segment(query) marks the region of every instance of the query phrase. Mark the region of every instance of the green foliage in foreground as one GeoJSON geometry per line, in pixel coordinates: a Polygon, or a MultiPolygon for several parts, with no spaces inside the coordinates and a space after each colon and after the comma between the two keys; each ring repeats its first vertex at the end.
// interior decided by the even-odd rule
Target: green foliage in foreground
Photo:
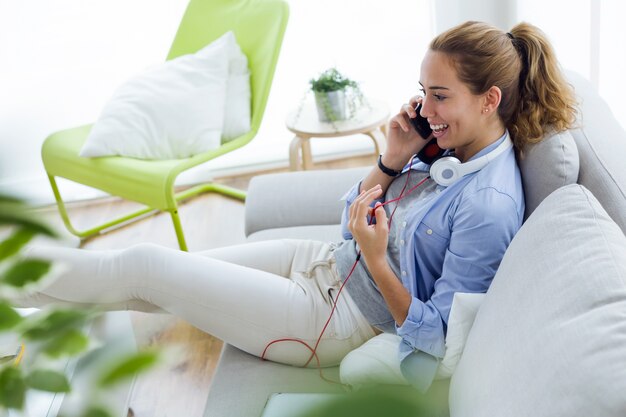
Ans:
{"type": "Polygon", "coordinates": [[[318,406],[302,417],[379,417],[383,416],[398,417],[448,417],[447,396],[447,385],[442,389],[431,390],[426,394],[422,394],[411,387],[405,386],[386,385],[363,389],[352,393],[338,395],[332,400],[318,406]]]}
{"type": "MultiPolygon", "coordinates": [[[[32,214],[27,205],[15,198],[0,195],[0,236],[9,235],[0,242],[0,348],[11,343],[17,347],[21,343],[26,344],[26,359],[17,364],[18,355],[6,355],[0,358],[0,411],[8,409],[24,410],[28,390],[36,390],[57,393],[72,393],[72,386],[64,373],[55,369],[54,364],[60,358],[96,357],[108,348],[91,342],[86,332],[87,324],[100,314],[94,309],[78,310],[63,308],[50,308],[24,317],[11,305],[11,298],[35,290],[38,284],[55,274],[55,266],[48,261],[36,259],[25,259],[19,255],[23,248],[36,236],[56,237],[53,229],[32,214]]],[[[150,351],[118,356],[104,367],[96,360],[87,361],[96,375],[90,398],[77,413],[77,417],[111,417],[105,405],[98,403],[98,393],[132,377],[137,373],[148,369],[158,361],[158,352],[150,351]]]]}

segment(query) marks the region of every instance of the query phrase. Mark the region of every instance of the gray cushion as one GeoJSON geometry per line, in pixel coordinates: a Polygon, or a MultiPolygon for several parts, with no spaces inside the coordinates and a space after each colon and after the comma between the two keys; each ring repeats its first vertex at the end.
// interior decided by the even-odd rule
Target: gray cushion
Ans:
{"type": "Polygon", "coordinates": [[[345,203],[340,199],[355,183],[365,176],[372,167],[361,167],[357,168],[319,171],[305,171],[260,175],[251,180],[245,206],[245,230],[246,236],[261,230],[301,226],[339,224],[341,220],[341,214],[345,203]]]}
{"type": "Polygon", "coordinates": [[[495,416],[520,417],[587,416],[623,417],[626,413],[626,284],[626,237],[590,192],[580,185],[570,185],[558,190],[545,199],[520,230],[509,247],[478,314],[466,344],[464,352],[451,381],[450,406],[452,416],[491,417],[495,416]]]}
{"type": "Polygon", "coordinates": [[[580,101],[581,116],[578,121],[579,127],[571,131],[576,142],[580,158],[580,172],[578,182],[590,190],[617,224],[626,232],[626,132],[617,120],[606,103],[597,93],[592,85],[578,74],[568,73],[568,78],[575,88],[580,101]]]}
{"type": "MultiPolygon", "coordinates": [[[[325,381],[320,378],[318,370],[310,368],[306,369],[264,361],[257,357],[248,354],[230,345],[225,344],[218,367],[213,379],[220,382],[212,384],[208,397],[204,417],[256,417],[260,415],[269,396],[274,393],[283,392],[344,392],[342,386],[325,381]]],[[[335,381],[339,381],[338,367],[323,368],[323,376],[335,381]]]]}
{"type": "Polygon", "coordinates": [[[534,211],[541,201],[554,191],[563,186],[576,183],[579,172],[579,157],[576,145],[569,130],[545,136],[541,142],[527,146],[519,160],[519,165],[523,181],[526,207],[525,212],[525,220],[534,211]]]}
{"type": "Polygon", "coordinates": [[[317,225],[301,226],[287,227],[268,229],[258,231],[248,236],[247,241],[250,242],[254,242],[264,240],[281,239],[285,238],[292,239],[303,239],[316,240],[326,242],[338,242],[342,240],[341,231],[341,227],[337,224],[331,225],[317,225]]]}

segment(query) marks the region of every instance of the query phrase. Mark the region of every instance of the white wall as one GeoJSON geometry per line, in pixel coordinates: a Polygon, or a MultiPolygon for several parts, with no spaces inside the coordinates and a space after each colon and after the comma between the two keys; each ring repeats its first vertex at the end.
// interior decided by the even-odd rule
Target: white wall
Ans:
{"type": "Polygon", "coordinates": [[[435,24],[435,32],[440,33],[452,27],[469,20],[473,20],[485,22],[495,26],[503,30],[508,30],[517,20],[517,0],[487,0],[473,1],[451,0],[434,0],[435,24]]]}

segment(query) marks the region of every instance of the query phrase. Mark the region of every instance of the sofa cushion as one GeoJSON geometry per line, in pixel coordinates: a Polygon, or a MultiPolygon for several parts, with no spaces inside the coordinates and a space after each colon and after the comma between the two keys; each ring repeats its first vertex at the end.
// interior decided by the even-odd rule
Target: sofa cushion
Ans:
{"type": "Polygon", "coordinates": [[[580,160],[580,170],[578,182],[591,191],[611,217],[621,228],[626,234],[626,164],[624,160],[626,156],[626,131],[615,117],[607,104],[598,94],[595,88],[585,79],[574,73],[567,73],[568,78],[574,87],[579,100],[580,113],[577,128],[570,131],[577,144],[580,160]]]}
{"type": "Polygon", "coordinates": [[[341,227],[337,224],[331,225],[314,225],[287,227],[281,227],[261,230],[251,234],[247,238],[247,242],[253,242],[265,240],[280,239],[286,238],[289,239],[303,239],[316,240],[326,242],[338,242],[342,240],[341,231],[341,227]]]}
{"type": "MultiPolygon", "coordinates": [[[[226,343],[214,376],[215,383],[211,385],[204,414],[205,417],[247,417],[260,415],[270,395],[281,392],[344,392],[341,385],[325,381],[321,378],[318,370],[311,368],[302,368],[280,364],[264,360],[246,353],[226,343]]],[[[339,381],[338,367],[322,368],[323,376],[332,381],[339,381]]]]}
{"type": "Polygon", "coordinates": [[[540,203],[552,192],[563,186],[576,183],[579,173],[579,156],[575,141],[568,130],[547,135],[541,142],[527,146],[518,160],[524,187],[526,209],[524,218],[527,219],[540,203]]]}
{"type": "Polygon", "coordinates": [[[315,171],[303,171],[260,175],[252,178],[249,186],[245,209],[245,232],[247,236],[259,231],[278,228],[324,225],[338,225],[341,221],[341,214],[345,204],[340,198],[356,183],[367,174],[371,167],[357,167],[357,168],[315,171]]]}
{"type": "Polygon", "coordinates": [[[451,416],[531,416],[626,416],[626,257],[626,237],[590,192],[580,185],[571,185],[557,190],[544,200],[516,235],[508,249],[472,327],[461,359],[451,380],[450,395],[451,416]]]}

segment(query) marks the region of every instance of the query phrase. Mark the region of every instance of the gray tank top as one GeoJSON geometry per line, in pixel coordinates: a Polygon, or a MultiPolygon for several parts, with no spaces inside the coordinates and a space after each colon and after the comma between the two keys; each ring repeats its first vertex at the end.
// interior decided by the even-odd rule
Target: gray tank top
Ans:
{"type": "MultiPolygon", "coordinates": [[[[388,218],[395,209],[390,227],[387,251],[387,260],[396,277],[400,277],[400,248],[403,244],[401,231],[406,225],[405,219],[408,212],[428,196],[432,196],[438,186],[431,178],[408,195],[406,193],[427,176],[429,172],[411,170],[408,184],[405,191],[405,196],[402,200],[383,206],[388,218]]],[[[385,332],[395,333],[395,322],[376,284],[366,266],[365,261],[361,258],[351,277],[345,285],[345,289],[349,294],[371,325],[385,332]]],[[[340,243],[334,252],[338,272],[342,280],[345,280],[357,257],[357,246],[355,240],[347,240],[340,243]]],[[[390,201],[399,196],[406,182],[408,173],[403,173],[394,180],[388,189],[386,195],[386,201],[390,201]]]]}

